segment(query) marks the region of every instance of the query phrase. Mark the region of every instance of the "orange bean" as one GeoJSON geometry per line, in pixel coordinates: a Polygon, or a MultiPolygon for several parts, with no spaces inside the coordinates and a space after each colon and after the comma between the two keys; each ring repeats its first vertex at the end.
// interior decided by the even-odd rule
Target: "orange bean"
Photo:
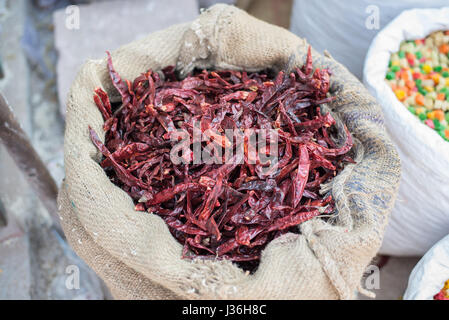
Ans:
{"type": "Polygon", "coordinates": [[[413,89],[415,86],[415,82],[410,80],[407,80],[405,83],[405,84],[409,89],[413,89]]]}
{"type": "Polygon", "coordinates": [[[407,72],[405,70],[401,72],[401,76],[400,76],[402,80],[406,81],[409,80],[409,76],[407,72]]]}
{"type": "Polygon", "coordinates": [[[415,59],[415,55],[413,53],[407,52],[406,54],[406,58],[409,59],[415,59]]]}
{"type": "Polygon", "coordinates": [[[443,121],[445,117],[444,112],[441,110],[438,109],[433,111],[434,113],[435,118],[439,120],[439,121],[443,121]]]}
{"type": "Polygon", "coordinates": [[[424,96],[422,94],[418,93],[417,93],[415,98],[415,102],[419,105],[424,105],[424,96]]]}
{"type": "Polygon", "coordinates": [[[441,100],[444,101],[445,99],[445,93],[438,93],[437,96],[437,100],[441,100]]]}
{"type": "Polygon", "coordinates": [[[442,44],[439,48],[439,51],[444,54],[448,54],[449,52],[449,45],[445,43],[446,44],[442,44]]]}

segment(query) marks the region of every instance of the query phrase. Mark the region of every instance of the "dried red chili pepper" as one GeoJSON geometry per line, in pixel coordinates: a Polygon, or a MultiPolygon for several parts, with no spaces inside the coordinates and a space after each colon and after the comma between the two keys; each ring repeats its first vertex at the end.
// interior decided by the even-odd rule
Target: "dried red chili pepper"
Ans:
{"type": "MultiPolygon", "coordinates": [[[[333,134],[336,130],[331,114],[322,112],[320,106],[336,98],[328,95],[331,71],[325,69],[313,71],[310,49],[305,65],[288,74],[280,71],[275,78],[270,78],[267,73],[250,73],[228,70],[195,72],[182,80],[177,80],[174,67],[170,66],[158,73],[150,70],[142,74],[132,82],[122,79],[115,70],[109,52],[107,63],[111,79],[122,100],[120,105],[111,105],[107,94],[100,88],[95,89],[94,100],[105,121],[105,144],[101,142],[96,133],[89,127],[91,139],[104,156],[101,165],[114,183],[127,192],[135,200],[137,210],[159,215],[167,224],[174,237],[184,245],[183,257],[199,256],[232,260],[247,269],[255,269],[262,250],[268,242],[287,232],[299,232],[297,226],[313,217],[334,212],[334,204],[331,195],[320,195],[320,186],[336,175],[346,162],[354,162],[348,154],[353,144],[349,131],[345,128],[346,141],[339,146],[333,134]],[[222,163],[173,163],[169,153],[178,141],[172,139],[179,128],[191,138],[197,130],[211,141],[209,150],[212,154],[222,147],[243,148],[245,152],[241,164],[235,155],[230,163],[226,163],[224,154],[222,163]],[[268,171],[264,171],[266,164],[255,151],[255,147],[244,134],[234,140],[225,135],[226,129],[272,129],[278,134],[278,163],[268,171]],[[194,126],[195,121],[199,122],[199,129],[194,126]]],[[[190,139],[188,146],[193,150],[204,145],[204,141],[195,146],[190,139]]],[[[271,146],[265,146],[262,153],[269,153],[271,146]]],[[[184,158],[192,160],[193,151],[184,158]]]]}

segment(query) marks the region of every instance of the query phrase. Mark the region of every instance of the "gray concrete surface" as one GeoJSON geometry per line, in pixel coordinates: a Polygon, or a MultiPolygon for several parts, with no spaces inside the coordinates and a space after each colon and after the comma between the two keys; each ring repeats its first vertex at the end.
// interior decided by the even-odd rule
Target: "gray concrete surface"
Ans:
{"type": "MultiPolygon", "coordinates": [[[[33,2],[40,5],[35,7],[31,1],[21,0],[0,1],[0,60],[3,71],[0,75],[0,90],[6,97],[37,151],[59,186],[64,176],[63,151],[64,122],[60,113],[56,82],[56,56],[53,16],[54,7],[60,6],[61,20],[55,15],[57,39],[60,58],[58,79],[69,85],[81,64],[88,58],[102,58],[105,50],[112,50],[121,45],[169,25],[194,19],[198,12],[197,0],[176,1],[138,0],[122,2],[90,0],[91,4],[80,6],[80,30],[65,29],[65,6],[80,1],[43,1],[33,2]],[[178,10],[168,10],[174,7],[178,10]]],[[[95,274],[50,227],[48,214],[27,184],[14,162],[0,144],[0,200],[4,205],[8,220],[8,227],[0,227],[0,299],[102,299],[111,297],[101,280],[95,274]],[[79,280],[79,287],[72,288],[68,282],[72,276],[79,280]]]]}
{"type": "Polygon", "coordinates": [[[10,219],[7,227],[1,229],[0,234],[0,299],[19,299],[23,300],[31,298],[31,288],[32,284],[31,277],[31,271],[29,255],[29,243],[27,234],[24,233],[14,220],[10,219]]]}
{"type": "MultiPolygon", "coordinates": [[[[103,299],[105,294],[100,280],[50,228],[49,216],[33,193],[12,159],[0,143],[0,198],[4,206],[8,219],[7,227],[0,228],[0,299],[103,299]],[[79,287],[70,288],[66,282],[70,275],[67,271],[68,266],[74,266],[79,276],[79,287]]],[[[1,35],[0,58],[5,75],[0,80],[0,91],[5,95],[30,139],[59,185],[63,176],[63,122],[59,114],[54,78],[52,82],[51,63],[47,74],[25,48],[42,48],[43,53],[51,51],[53,35],[48,24],[52,22],[51,15],[46,18],[45,11],[38,11],[27,0],[9,0],[0,2],[0,17],[1,35]],[[49,32],[51,41],[47,42],[49,32]],[[28,37],[34,33],[35,37],[28,37]],[[34,42],[29,39],[39,40],[34,42]]],[[[49,58],[51,54],[45,54],[45,59],[49,58]]]]}
{"type": "MultiPolygon", "coordinates": [[[[397,300],[402,299],[404,293],[407,287],[410,273],[420,259],[419,257],[391,257],[385,265],[380,268],[379,281],[379,288],[370,290],[376,294],[375,300],[397,300]]],[[[360,294],[358,296],[358,300],[373,300],[360,294]]]]}
{"type": "MultiPolygon", "coordinates": [[[[17,169],[12,159],[0,143],[0,174],[1,178],[0,189],[0,197],[5,209],[8,220],[8,226],[0,229],[0,298],[7,299],[30,299],[31,277],[29,242],[28,235],[23,232],[29,220],[28,215],[32,209],[34,200],[26,182],[17,169]],[[23,198],[29,198],[31,201],[23,201],[23,198]]],[[[27,93],[29,89],[28,77],[29,71],[25,57],[18,41],[18,35],[23,34],[26,11],[26,1],[1,1],[0,6],[1,40],[0,55],[4,76],[0,81],[0,91],[8,94],[8,99],[14,107],[14,111],[21,120],[24,129],[29,135],[31,132],[31,123],[29,115],[29,107],[27,101],[27,93]]]]}
{"type": "Polygon", "coordinates": [[[69,89],[81,65],[88,59],[97,59],[105,57],[105,50],[111,51],[123,45],[143,37],[152,32],[163,29],[172,25],[193,20],[199,13],[198,5],[196,0],[166,0],[162,1],[154,0],[132,0],[128,1],[118,1],[96,2],[91,4],[79,6],[79,29],[72,29],[71,17],[64,8],[54,12],[55,42],[59,55],[57,66],[57,82],[61,112],[65,115],[65,103],[69,89]],[[69,27],[66,26],[69,21],[69,27]]]}

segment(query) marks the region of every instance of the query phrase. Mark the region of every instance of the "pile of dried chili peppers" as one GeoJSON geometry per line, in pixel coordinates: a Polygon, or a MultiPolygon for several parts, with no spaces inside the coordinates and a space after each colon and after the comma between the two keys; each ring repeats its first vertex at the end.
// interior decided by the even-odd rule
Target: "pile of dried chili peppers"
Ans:
{"type": "Polygon", "coordinates": [[[253,270],[258,264],[262,249],[272,240],[288,232],[299,232],[297,226],[303,222],[319,215],[334,213],[334,203],[330,194],[320,195],[320,186],[334,177],[343,167],[344,163],[354,161],[347,155],[353,144],[351,136],[345,126],[346,141],[337,146],[335,119],[328,113],[322,112],[320,106],[333,100],[328,94],[330,71],[326,69],[313,70],[310,48],[305,66],[287,74],[281,71],[274,77],[270,77],[268,72],[252,73],[237,71],[196,71],[182,80],[177,79],[174,67],[167,67],[159,73],[150,70],[142,74],[132,82],[122,79],[114,69],[108,52],[108,68],[113,84],[121,96],[121,103],[111,104],[108,95],[100,88],[95,89],[94,100],[104,119],[105,143],[103,144],[93,129],[89,128],[91,140],[104,156],[101,164],[113,183],[128,193],[134,201],[136,210],[159,215],[167,224],[173,236],[184,245],[183,258],[199,256],[232,260],[245,269],[253,270]],[[244,140],[244,156],[241,162],[223,163],[197,163],[187,162],[176,164],[170,160],[170,151],[177,142],[170,138],[174,131],[181,129],[193,136],[193,121],[199,122],[201,132],[215,130],[214,143],[236,149],[236,142],[226,138],[223,132],[227,129],[272,129],[278,134],[277,165],[270,173],[263,173],[261,161],[250,162],[248,141],[244,140]]]}

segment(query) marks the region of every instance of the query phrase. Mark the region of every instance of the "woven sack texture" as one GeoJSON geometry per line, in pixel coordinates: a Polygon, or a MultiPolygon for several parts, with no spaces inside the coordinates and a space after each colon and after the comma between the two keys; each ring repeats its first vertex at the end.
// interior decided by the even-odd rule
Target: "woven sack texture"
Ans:
{"type": "MultiPolygon", "coordinates": [[[[355,139],[355,164],[348,164],[329,187],[335,200],[338,212],[336,218],[327,220],[316,218],[300,225],[300,234],[286,234],[269,243],[262,253],[261,262],[255,274],[249,274],[228,261],[181,260],[182,245],[172,237],[164,221],[156,215],[136,212],[131,198],[111,182],[99,164],[101,157],[87,134],[89,124],[98,134],[102,133],[103,119],[93,100],[94,88],[101,87],[111,95],[118,97],[109,78],[105,59],[88,61],[82,68],[73,84],[68,98],[65,139],[65,162],[66,178],[59,193],[60,216],[67,239],[76,252],[102,277],[116,298],[123,299],[349,299],[354,298],[364,271],[379,248],[390,211],[394,202],[400,177],[400,162],[396,151],[385,131],[381,109],[358,80],[328,54],[321,55],[312,50],[314,67],[332,69],[331,92],[338,97],[328,106],[347,126],[355,139]]],[[[308,44],[288,31],[261,21],[232,6],[216,5],[203,12],[193,23],[174,26],[122,47],[112,53],[114,66],[122,77],[132,80],[147,69],[159,70],[168,65],[175,65],[183,76],[195,68],[226,69],[257,71],[269,68],[276,71],[304,65],[308,44]]]]}

